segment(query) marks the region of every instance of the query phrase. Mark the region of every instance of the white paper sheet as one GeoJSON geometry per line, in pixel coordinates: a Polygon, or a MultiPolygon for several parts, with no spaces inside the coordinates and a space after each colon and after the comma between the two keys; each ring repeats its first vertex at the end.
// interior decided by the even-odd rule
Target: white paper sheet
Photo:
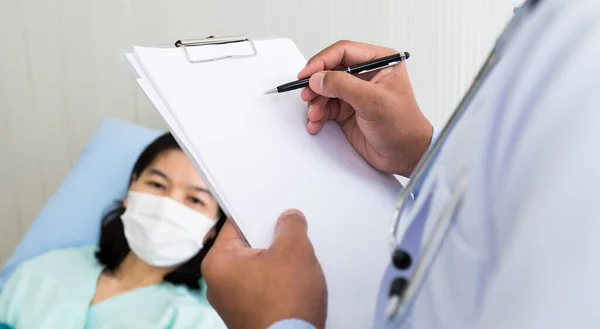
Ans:
{"type": "Polygon", "coordinates": [[[319,135],[311,136],[305,130],[307,105],[299,98],[299,91],[278,95],[263,95],[264,91],[296,78],[297,72],[305,65],[305,60],[293,42],[287,39],[255,41],[259,56],[196,64],[188,63],[181,49],[135,47],[129,59],[140,74],[140,84],[192,158],[212,189],[252,246],[264,248],[271,244],[276,220],[280,213],[289,208],[300,208],[308,218],[310,237],[326,275],[329,291],[328,328],[366,328],[371,326],[379,281],[389,259],[387,228],[401,185],[393,176],[381,174],[364,161],[352,148],[338,125],[329,122],[319,135]]]}

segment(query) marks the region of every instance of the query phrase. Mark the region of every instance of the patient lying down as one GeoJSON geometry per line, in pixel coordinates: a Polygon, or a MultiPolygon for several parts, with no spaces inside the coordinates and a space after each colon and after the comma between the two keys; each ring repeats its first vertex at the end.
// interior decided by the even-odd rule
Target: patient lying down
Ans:
{"type": "Polygon", "coordinates": [[[224,324],[205,298],[205,290],[201,280],[201,263],[223,224],[224,217],[217,203],[187,157],[170,134],[165,134],[148,146],[139,157],[132,171],[128,196],[103,218],[99,245],[52,251],[22,264],[7,283],[0,295],[0,322],[17,329],[124,328],[225,328],[224,324]]]}

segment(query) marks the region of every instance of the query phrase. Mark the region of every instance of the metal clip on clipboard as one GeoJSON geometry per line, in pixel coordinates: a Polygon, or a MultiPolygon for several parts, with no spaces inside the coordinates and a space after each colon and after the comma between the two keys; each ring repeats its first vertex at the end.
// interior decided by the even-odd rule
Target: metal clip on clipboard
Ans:
{"type": "Polygon", "coordinates": [[[258,52],[253,41],[247,37],[242,36],[218,37],[210,36],[204,39],[194,40],[177,40],[175,43],[175,47],[182,48],[186,56],[187,60],[191,63],[200,63],[232,58],[243,58],[256,56],[258,52]],[[226,55],[205,59],[193,59],[190,55],[187,49],[189,47],[213,45],[218,45],[236,43],[240,42],[248,42],[252,52],[248,54],[232,54],[226,55]]]}

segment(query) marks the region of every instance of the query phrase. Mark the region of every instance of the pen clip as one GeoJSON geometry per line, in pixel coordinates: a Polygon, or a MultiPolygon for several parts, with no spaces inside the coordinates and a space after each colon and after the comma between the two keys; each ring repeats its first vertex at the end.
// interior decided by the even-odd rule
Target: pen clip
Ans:
{"type": "Polygon", "coordinates": [[[397,65],[401,62],[399,61],[394,61],[396,62],[392,62],[388,63],[388,65],[381,67],[375,68],[368,70],[364,70],[357,73],[357,75],[359,75],[375,71],[380,70],[397,65]]]}

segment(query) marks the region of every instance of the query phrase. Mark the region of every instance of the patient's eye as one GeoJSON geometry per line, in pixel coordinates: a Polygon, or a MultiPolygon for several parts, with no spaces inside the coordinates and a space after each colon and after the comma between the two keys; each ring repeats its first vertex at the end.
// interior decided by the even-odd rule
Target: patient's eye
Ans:
{"type": "Polygon", "coordinates": [[[205,203],[201,200],[198,198],[192,196],[188,198],[191,203],[195,205],[205,205],[205,203]]]}
{"type": "Polygon", "coordinates": [[[166,188],[163,184],[153,181],[148,181],[146,184],[151,187],[160,190],[164,190],[166,188]]]}

